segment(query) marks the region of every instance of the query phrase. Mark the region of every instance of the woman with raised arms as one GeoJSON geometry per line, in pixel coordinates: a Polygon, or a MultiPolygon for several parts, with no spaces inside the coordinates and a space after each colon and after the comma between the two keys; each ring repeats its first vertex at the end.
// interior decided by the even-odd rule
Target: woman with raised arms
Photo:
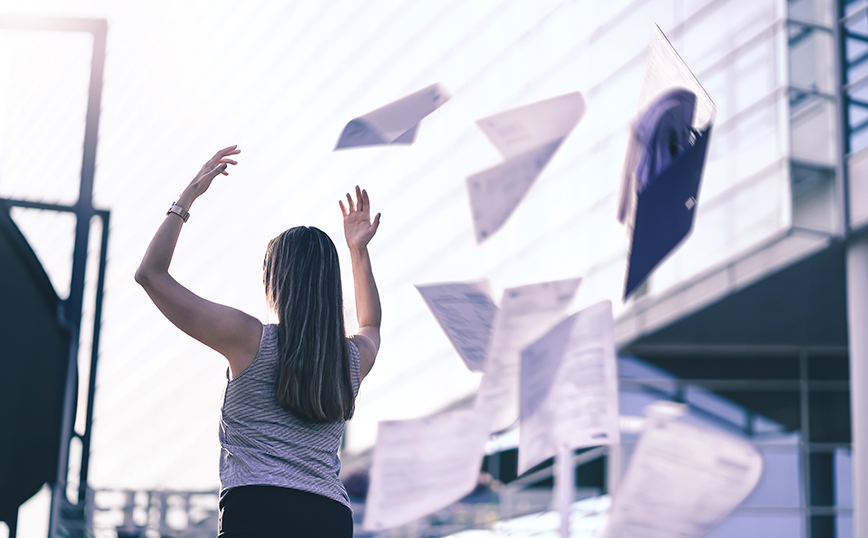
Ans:
{"type": "Polygon", "coordinates": [[[173,205],[150,243],[135,277],[162,313],[179,329],[223,355],[229,363],[220,419],[220,537],[352,537],[352,515],[349,499],[339,476],[340,464],[337,454],[346,421],[353,416],[359,384],[373,366],[380,344],[380,302],[366,247],[378,229],[380,214],[371,221],[368,194],[357,186],[354,197],[346,194],[346,206],[340,202],[346,242],[350,250],[359,332],[347,338],[344,325],[343,299],[337,250],[328,236],[317,228],[301,226],[284,231],[267,245],[263,270],[266,302],[277,316],[277,324],[262,324],[259,320],[239,310],[202,299],[177,282],[168,271],[179,234],[194,201],[207,191],[215,177],[226,174],[240,150],[234,145],[219,151],[202,168],[173,205]]]}

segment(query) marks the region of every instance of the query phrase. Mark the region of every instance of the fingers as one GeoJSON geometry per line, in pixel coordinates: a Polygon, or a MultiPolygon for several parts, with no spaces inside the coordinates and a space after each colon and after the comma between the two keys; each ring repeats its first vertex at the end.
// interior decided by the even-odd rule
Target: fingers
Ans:
{"type": "Polygon", "coordinates": [[[353,200],[353,196],[349,193],[346,194],[347,207],[345,207],[342,201],[339,201],[343,216],[347,217],[350,213],[357,212],[369,211],[370,207],[369,197],[366,191],[357,186],[355,188],[355,195],[356,201],[353,200]]]}
{"type": "Polygon", "coordinates": [[[218,156],[223,157],[229,155],[237,154],[241,153],[239,149],[237,149],[237,145],[233,145],[219,150],[215,155],[216,158],[218,156]]]}
{"type": "Polygon", "coordinates": [[[357,202],[357,210],[360,211],[364,211],[365,207],[364,202],[360,188],[357,184],[355,187],[356,198],[357,202]]]}
{"type": "Polygon", "coordinates": [[[219,163],[237,164],[237,162],[231,159],[226,159],[227,156],[241,153],[236,144],[222,149],[215,153],[215,154],[206,164],[207,168],[212,168],[219,163]]]}
{"type": "Polygon", "coordinates": [[[362,189],[361,193],[364,202],[364,206],[368,209],[370,209],[370,204],[368,195],[366,191],[367,190],[362,189]]]}
{"type": "Polygon", "coordinates": [[[205,173],[205,178],[209,180],[215,177],[220,174],[228,175],[228,172],[226,172],[227,164],[223,163],[215,167],[206,174],[205,173]]]}
{"type": "Polygon", "coordinates": [[[379,212],[375,217],[372,224],[373,233],[375,234],[379,226],[380,222],[380,218],[381,214],[379,212]]]}

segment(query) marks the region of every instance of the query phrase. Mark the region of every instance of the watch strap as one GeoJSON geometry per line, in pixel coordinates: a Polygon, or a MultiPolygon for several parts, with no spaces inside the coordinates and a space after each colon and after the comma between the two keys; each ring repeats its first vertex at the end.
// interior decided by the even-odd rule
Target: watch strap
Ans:
{"type": "Polygon", "coordinates": [[[174,214],[178,216],[185,222],[189,219],[190,213],[173,201],[171,206],[165,215],[174,214]]]}

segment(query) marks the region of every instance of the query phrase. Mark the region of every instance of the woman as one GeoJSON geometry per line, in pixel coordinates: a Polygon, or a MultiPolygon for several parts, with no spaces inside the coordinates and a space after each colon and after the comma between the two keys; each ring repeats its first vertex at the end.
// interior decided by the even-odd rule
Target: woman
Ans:
{"type": "Polygon", "coordinates": [[[380,214],[370,221],[368,193],[356,187],[355,200],[347,193],[347,206],[339,202],[343,216],[345,236],[351,255],[359,333],[347,339],[344,328],[341,284],[337,253],[329,237],[316,228],[300,227],[288,230],[269,243],[264,262],[264,281],[267,302],[279,318],[277,325],[266,325],[239,310],[207,301],[186,289],[169,275],[168,269],[182,224],[187,220],[192,203],[207,190],[216,175],[228,175],[227,166],[238,164],[230,157],[241,152],[234,145],[219,151],[208,161],[170,209],[151,242],[135,277],[164,315],[182,331],[222,354],[229,364],[221,414],[220,435],[221,448],[220,469],[221,484],[219,536],[229,538],[256,536],[352,536],[352,515],[347,494],[338,476],[341,464],[337,456],[345,421],[352,417],[359,384],[372,367],[379,347],[380,303],[366,247],[378,228],[380,214]]]}

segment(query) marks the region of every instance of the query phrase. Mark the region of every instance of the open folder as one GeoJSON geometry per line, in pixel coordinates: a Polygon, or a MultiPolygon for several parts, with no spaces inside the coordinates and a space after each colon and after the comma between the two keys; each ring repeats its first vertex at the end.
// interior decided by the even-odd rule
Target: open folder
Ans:
{"type": "Polygon", "coordinates": [[[624,294],[624,299],[630,296],[662,261],[691,232],[698,202],[700,182],[715,112],[714,104],[659,28],[655,27],[650,46],[640,102],[640,112],[631,129],[618,203],[618,220],[627,226],[631,238],[624,294]]]}
{"type": "Polygon", "coordinates": [[[653,270],[688,234],[692,228],[703,166],[711,131],[711,126],[698,134],[693,145],[687,149],[661,174],[655,177],[639,195],[635,216],[625,289],[625,298],[641,284],[653,270]]]}
{"type": "Polygon", "coordinates": [[[450,99],[448,91],[441,84],[434,84],[350,121],[346,126],[340,136],[335,149],[369,145],[410,144],[415,140],[419,122],[450,99]]]}

